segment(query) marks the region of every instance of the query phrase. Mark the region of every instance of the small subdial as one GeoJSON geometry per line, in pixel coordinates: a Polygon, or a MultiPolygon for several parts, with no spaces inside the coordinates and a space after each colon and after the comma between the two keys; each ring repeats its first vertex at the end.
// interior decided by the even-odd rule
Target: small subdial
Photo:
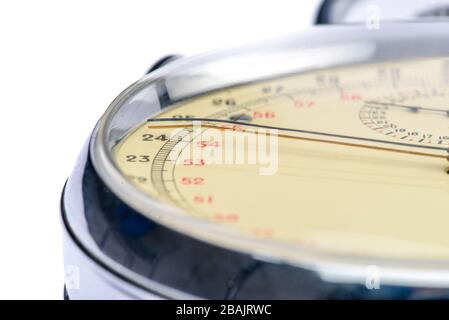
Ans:
{"type": "Polygon", "coordinates": [[[402,93],[398,98],[386,97],[365,101],[364,106],[360,110],[359,117],[363,124],[375,131],[395,139],[402,140],[405,142],[435,145],[449,145],[449,96],[447,92],[439,91],[434,91],[429,92],[421,91],[415,91],[412,93],[402,93]]]}

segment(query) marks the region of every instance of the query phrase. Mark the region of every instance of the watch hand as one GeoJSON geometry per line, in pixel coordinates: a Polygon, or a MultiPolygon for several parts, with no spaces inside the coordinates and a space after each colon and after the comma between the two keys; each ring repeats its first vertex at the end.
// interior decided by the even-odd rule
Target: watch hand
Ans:
{"type": "MultiPolygon", "coordinates": [[[[222,119],[198,118],[153,118],[146,120],[149,122],[167,122],[192,121],[215,122],[228,124],[248,126],[252,127],[270,129],[276,129],[282,131],[286,131],[304,133],[317,135],[358,140],[396,145],[444,151],[448,152],[447,148],[431,146],[419,145],[383,140],[372,139],[360,137],[342,135],[304,130],[271,126],[248,123],[222,119]]],[[[278,134],[279,137],[301,140],[328,143],[356,147],[401,153],[440,158],[449,159],[449,157],[445,155],[440,155],[436,154],[382,147],[360,144],[350,143],[332,140],[304,137],[285,134],[278,134]]],[[[148,128],[182,128],[187,126],[185,125],[164,125],[152,126],[148,128]]],[[[219,125],[201,124],[202,127],[225,129],[231,129],[219,125]]],[[[243,129],[240,131],[249,131],[243,129]]],[[[256,132],[250,131],[253,133],[258,133],[256,132]]]]}
{"type": "Polygon", "coordinates": [[[417,113],[422,110],[436,112],[443,113],[448,116],[449,116],[449,110],[445,110],[433,108],[427,108],[418,106],[402,105],[404,104],[391,103],[375,101],[365,101],[365,103],[369,104],[373,104],[386,106],[390,106],[395,107],[408,109],[412,112],[417,113]]]}

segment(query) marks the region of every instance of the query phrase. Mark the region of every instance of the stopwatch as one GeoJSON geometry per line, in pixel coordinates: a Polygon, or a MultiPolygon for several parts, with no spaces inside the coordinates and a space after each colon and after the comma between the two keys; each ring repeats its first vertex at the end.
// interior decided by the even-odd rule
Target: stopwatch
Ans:
{"type": "Polygon", "coordinates": [[[416,299],[449,297],[449,32],[447,22],[419,22],[383,23],[380,29],[370,29],[363,25],[324,26],[271,41],[186,58],[166,59],[147,75],[127,88],[113,101],[96,126],[64,188],[61,205],[65,234],[66,293],[69,298],[214,299],[416,299]]]}

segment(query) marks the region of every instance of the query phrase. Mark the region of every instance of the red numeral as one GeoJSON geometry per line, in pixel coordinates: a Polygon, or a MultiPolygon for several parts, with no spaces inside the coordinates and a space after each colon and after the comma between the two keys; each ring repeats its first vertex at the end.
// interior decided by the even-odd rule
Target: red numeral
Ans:
{"type": "Polygon", "coordinates": [[[256,111],[254,111],[253,114],[253,118],[257,119],[258,118],[273,118],[275,117],[275,113],[271,111],[262,112],[256,111]]]}
{"type": "Polygon", "coordinates": [[[239,220],[239,216],[236,214],[226,214],[218,213],[213,216],[213,219],[220,222],[227,222],[231,223],[236,222],[239,220]]]}
{"type": "Polygon", "coordinates": [[[309,100],[295,100],[294,103],[295,108],[310,108],[315,106],[315,101],[309,100]]]}
{"type": "Polygon", "coordinates": [[[210,147],[220,147],[220,145],[219,141],[198,141],[197,144],[197,146],[201,148],[210,147]]]}
{"type": "Polygon", "coordinates": [[[340,95],[340,99],[343,101],[357,101],[361,100],[361,98],[360,94],[356,93],[343,93],[340,95]]]}
{"type": "Polygon", "coordinates": [[[213,197],[211,196],[194,196],[194,202],[197,204],[211,204],[213,201],[213,197]]]}
{"type": "Polygon", "coordinates": [[[187,185],[200,185],[204,182],[204,178],[200,177],[182,177],[181,182],[182,184],[187,185]]]}
{"type": "Polygon", "coordinates": [[[254,235],[264,237],[272,237],[274,233],[274,231],[270,228],[264,228],[256,227],[251,229],[251,233],[254,235]]]}
{"type": "Polygon", "coordinates": [[[197,160],[191,159],[184,159],[183,164],[185,166],[204,166],[206,164],[204,159],[195,159],[197,160]]]}

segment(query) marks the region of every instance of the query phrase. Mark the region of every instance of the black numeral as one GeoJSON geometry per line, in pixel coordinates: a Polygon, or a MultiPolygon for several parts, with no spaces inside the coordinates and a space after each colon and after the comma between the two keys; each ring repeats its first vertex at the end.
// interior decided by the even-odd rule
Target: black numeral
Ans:
{"type": "Polygon", "coordinates": [[[149,162],[150,160],[150,156],[148,155],[127,155],[126,157],[126,161],[129,162],[149,162]]]}
{"type": "Polygon", "coordinates": [[[150,134],[143,134],[142,136],[142,140],[145,141],[153,141],[157,140],[162,141],[166,141],[168,140],[165,134],[161,134],[161,135],[155,137],[154,135],[150,134]]]}
{"type": "Polygon", "coordinates": [[[235,106],[236,104],[236,103],[235,99],[231,98],[224,99],[222,98],[215,98],[212,100],[212,104],[215,106],[224,106],[222,105],[231,106],[235,106]]]}

